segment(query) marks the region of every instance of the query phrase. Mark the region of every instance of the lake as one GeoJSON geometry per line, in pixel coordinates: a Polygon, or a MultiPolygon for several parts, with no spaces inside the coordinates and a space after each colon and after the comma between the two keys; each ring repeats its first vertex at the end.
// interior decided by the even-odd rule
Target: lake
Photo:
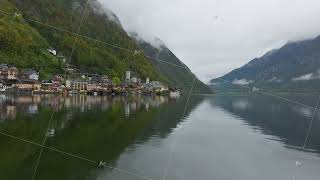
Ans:
{"type": "Polygon", "coordinates": [[[303,103],[307,106],[291,103],[278,98],[260,94],[251,95],[241,94],[220,94],[209,96],[194,94],[190,99],[186,108],[187,97],[173,98],[161,96],[144,96],[140,95],[125,97],[76,96],[58,97],[48,95],[26,96],[18,96],[0,95],[0,180],[11,180],[32,179],[34,169],[38,167],[34,179],[45,180],[116,180],[147,179],[160,180],[164,179],[173,180],[209,180],[214,179],[229,180],[233,179],[254,180],[286,179],[291,180],[314,180],[320,178],[320,113],[316,112],[305,149],[301,148],[304,144],[314,109],[309,106],[316,106],[317,94],[280,94],[279,96],[303,103]],[[42,148],[39,165],[37,161],[42,148]],[[51,124],[47,132],[47,126],[51,124]],[[53,108],[55,112],[52,117],[53,108]]]}

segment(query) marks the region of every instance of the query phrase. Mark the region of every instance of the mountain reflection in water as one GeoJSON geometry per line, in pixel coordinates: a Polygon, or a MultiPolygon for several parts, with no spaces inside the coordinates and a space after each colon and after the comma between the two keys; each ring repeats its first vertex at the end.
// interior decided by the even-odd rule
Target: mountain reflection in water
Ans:
{"type": "MultiPolygon", "coordinates": [[[[46,146],[60,150],[98,162],[103,161],[110,165],[115,165],[119,157],[126,149],[143,143],[149,141],[152,137],[165,138],[182,121],[181,117],[186,103],[186,97],[175,99],[164,96],[145,96],[141,95],[129,96],[117,96],[113,97],[103,96],[79,96],[57,97],[49,95],[23,96],[12,96],[0,95],[0,131],[11,135],[41,144],[45,134],[50,134],[47,139],[46,146]],[[52,111],[56,104],[56,110],[48,133],[46,129],[51,117],[52,111]]],[[[32,173],[41,148],[33,145],[0,135],[0,169],[7,169],[0,172],[0,180],[23,179],[26,177],[32,177],[32,173]]],[[[98,172],[105,170],[84,161],[45,149],[38,168],[37,179],[95,179],[98,172]]],[[[197,98],[189,103],[186,115],[188,115],[195,106],[200,103],[203,98],[197,98]]]]}
{"type": "MultiPolygon", "coordinates": [[[[284,101],[280,99],[270,98],[269,96],[259,95],[248,96],[244,95],[237,95],[229,96],[225,95],[223,96],[217,96],[210,101],[212,105],[221,107],[228,112],[241,118],[245,123],[267,135],[272,135],[278,138],[289,147],[297,149],[301,148],[305,140],[307,131],[314,111],[314,109],[309,107],[299,105],[284,101]]],[[[307,145],[307,150],[320,152],[320,131],[316,131],[320,128],[320,111],[315,116],[309,141],[314,142],[307,145]]],[[[300,97],[303,97],[303,99],[300,98],[300,102],[314,107],[316,103],[316,99],[315,95],[293,94],[288,94],[283,97],[294,100],[300,97]]]]}
{"type": "MultiPolygon", "coordinates": [[[[185,117],[181,117],[186,105],[187,98],[171,99],[167,97],[153,96],[109,97],[75,96],[56,98],[52,96],[14,97],[6,96],[1,98],[1,114],[0,131],[41,144],[46,133],[49,135],[47,139],[46,146],[60,150],[98,162],[102,161],[111,166],[154,179],[161,179],[165,168],[168,167],[166,180],[220,179],[225,180],[232,179],[247,180],[294,179],[313,180],[319,178],[320,152],[320,113],[316,114],[305,151],[301,149],[314,111],[310,108],[263,95],[220,94],[212,96],[203,96],[195,95],[190,98],[185,117]],[[46,129],[55,103],[58,107],[48,133],[46,129]]],[[[59,179],[74,180],[122,180],[141,179],[128,174],[108,168],[102,168],[95,164],[67,155],[44,149],[37,171],[36,179],[55,180],[59,179]]],[[[41,148],[37,146],[0,135],[0,180],[18,180],[31,177],[41,148]]],[[[281,94],[281,96],[312,106],[316,103],[316,95],[290,94],[281,94]]]]}

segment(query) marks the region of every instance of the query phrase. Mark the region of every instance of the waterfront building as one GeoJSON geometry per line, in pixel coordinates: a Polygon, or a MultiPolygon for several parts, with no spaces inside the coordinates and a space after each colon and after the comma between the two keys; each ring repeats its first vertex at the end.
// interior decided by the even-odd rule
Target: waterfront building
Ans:
{"type": "Polygon", "coordinates": [[[7,88],[7,87],[4,83],[0,82],[0,92],[5,92],[7,88]]]}
{"type": "Polygon", "coordinates": [[[41,89],[46,91],[53,92],[59,92],[61,89],[61,84],[62,78],[60,76],[56,75],[54,76],[53,76],[52,80],[43,80],[41,84],[41,89]]]}
{"type": "Polygon", "coordinates": [[[97,84],[93,84],[89,83],[88,85],[87,83],[87,91],[91,92],[96,91],[98,91],[102,89],[101,85],[97,84]]]}
{"type": "Polygon", "coordinates": [[[67,80],[66,82],[66,86],[69,90],[78,91],[83,91],[87,90],[88,82],[87,82],[83,80],[67,80]]]}
{"type": "Polygon", "coordinates": [[[131,74],[131,72],[130,71],[126,71],[126,81],[130,82],[131,74]]]}
{"type": "Polygon", "coordinates": [[[50,80],[43,80],[41,84],[41,89],[45,91],[53,91],[52,88],[53,82],[50,80]]]}
{"type": "Polygon", "coordinates": [[[17,78],[18,73],[18,69],[15,67],[5,67],[4,65],[4,68],[0,69],[0,79],[7,80],[16,80],[17,78]]]}
{"type": "Polygon", "coordinates": [[[132,77],[131,79],[131,83],[137,83],[138,81],[137,77],[132,77]]]}
{"type": "Polygon", "coordinates": [[[110,83],[109,77],[107,75],[103,75],[101,78],[102,83],[106,84],[110,83]]]}
{"type": "Polygon", "coordinates": [[[20,82],[15,84],[14,83],[14,88],[18,89],[16,90],[30,91],[34,90],[35,91],[40,91],[41,89],[41,84],[40,84],[36,82],[20,82]]]}
{"type": "Polygon", "coordinates": [[[154,89],[160,89],[165,87],[162,85],[163,84],[158,81],[152,81],[152,82],[148,84],[154,89]]]}
{"type": "Polygon", "coordinates": [[[36,71],[32,69],[28,69],[28,70],[24,72],[24,75],[26,79],[33,80],[37,80],[35,81],[39,80],[39,72],[36,71]]]}
{"type": "Polygon", "coordinates": [[[3,63],[1,64],[0,65],[0,70],[5,69],[9,68],[8,67],[8,65],[3,63]]]}

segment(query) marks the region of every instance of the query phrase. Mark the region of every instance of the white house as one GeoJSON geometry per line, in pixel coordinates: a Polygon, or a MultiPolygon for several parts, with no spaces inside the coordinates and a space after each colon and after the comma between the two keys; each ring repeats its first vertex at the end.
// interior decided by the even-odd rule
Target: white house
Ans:
{"type": "Polygon", "coordinates": [[[57,51],[55,50],[56,49],[51,48],[47,49],[48,52],[56,56],[57,55],[57,51]]]}
{"type": "Polygon", "coordinates": [[[131,72],[130,71],[126,71],[126,80],[130,82],[131,76],[131,72]]]}
{"type": "Polygon", "coordinates": [[[132,77],[131,79],[131,83],[137,83],[138,81],[137,77],[132,77]]]}
{"type": "Polygon", "coordinates": [[[34,73],[34,74],[29,75],[29,79],[34,80],[39,80],[39,75],[34,73]]]}
{"type": "Polygon", "coordinates": [[[165,89],[164,85],[158,81],[153,81],[148,84],[148,85],[151,89],[155,90],[164,91],[165,89]]]}
{"type": "Polygon", "coordinates": [[[30,69],[26,71],[25,74],[26,78],[31,79],[29,80],[34,80],[38,81],[39,79],[39,72],[38,72],[34,70],[30,69]]]}

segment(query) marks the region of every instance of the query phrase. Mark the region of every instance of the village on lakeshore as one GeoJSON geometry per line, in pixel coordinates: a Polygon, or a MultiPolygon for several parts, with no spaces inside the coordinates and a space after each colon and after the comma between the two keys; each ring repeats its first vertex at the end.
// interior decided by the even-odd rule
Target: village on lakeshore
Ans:
{"type": "MultiPolygon", "coordinates": [[[[13,65],[5,64],[0,64],[0,93],[27,94],[29,93],[34,94],[78,94],[101,95],[121,95],[133,93],[158,94],[170,94],[170,96],[180,96],[180,91],[176,88],[169,88],[159,81],[151,81],[148,77],[143,80],[141,79],[129,70],[125,72],[125,77],[122,81],[119,77],[112,77],[111,79],[105,75],[89,74],[78,70],[74,67],[69,66],[64,70],[68,73],[54,75],[49,79],[44,79],[40,77],[40,73],[33,69],[19,69],[13,65]]],[[[54,49],[48,49],[48,52],[54,55],[58,55],[54,49]]]]}
{"type": "MultiPolygon", "coordinates": [[[[66,94],[80,94],[103,95],[110,95],[135,93],[158,94],[164,95],[165,94],[169,94],[173,96],[178,96],[181,92],[177,89],[170,89],[158,81],[151,81],[148,77],[144,80],[137,77],[133,76],[131,71],[125,71],[125,79],[122,80],[116,77],[111,79],[105,75],[89,75],[86,73],[81,73],[76,76],[73,74],[72,78],[64,79],[63,75],[55,75],[48,79],[41,80],[39,73],[35,70],[31,69],[25,69],[20,71],[16,67],[5,64],[0,64],[0,93],[9,93],[26,94],[30,93],[35,94],[53,94],[57,93],[66,94]]],[[[74,71],[73,69],[69,68],[68,71],[74,71]]]]}

